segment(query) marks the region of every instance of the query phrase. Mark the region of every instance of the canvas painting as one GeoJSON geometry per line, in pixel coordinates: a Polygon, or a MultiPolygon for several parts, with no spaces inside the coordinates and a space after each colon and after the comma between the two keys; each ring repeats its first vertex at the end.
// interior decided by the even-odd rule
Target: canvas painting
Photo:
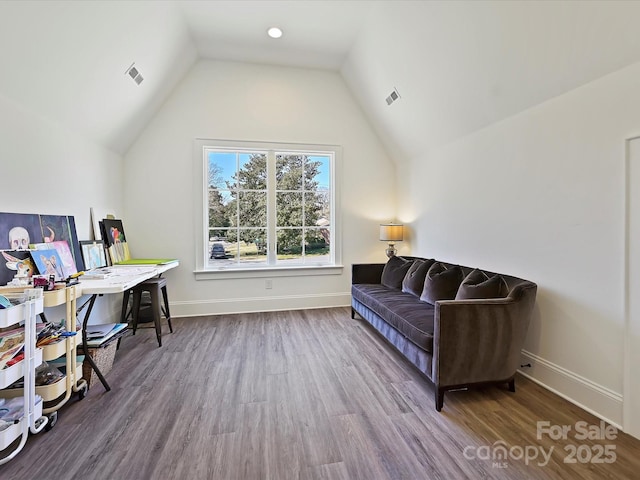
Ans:
{"type": "Polygon", "coordinates": [[[88,270],[107,266],[104,244],[102,241],[82,241],[80,242],[85,268],[88,270]]]}
{"type": "Polygon", "coordinates": [[[106,218],[109,219],[115,219],[116,217],[113,209],[103,209],[92,207],[90,209],[91,224],[92,222],[93,239],[98,241],[102,239],[102,233],[100,225],[102,219],[106,218]]]}
{"type": "Polygon", "coordinates": [[[6,285],[13,280],[17,273],[21,273],[26,274],[28,278],[37,272],[29,250],[3,250],[0,255],[0,285],[6,285]]]}
{"type": "Polygon", "coordinates": [[[13,213],[0,213],[0,250],[27,250],[30,244],[47,243],[58,241],[66,241],[69,246],[76,268],[83,269],[83,264],[76,231],[75,220],[73,216],[46,215],[13,213]]]}
{"type": "Polygon", "coordinates": [[[103,231],[103,238],[110,256],[112,264],[131,259],[123,227],[122,221],[118,219],[105,219],[102,221],[103,231]]]}
{"type": "Polygon", "coordinates": [[[30,243],[42,242],[42,228],[41,230],[39,215],[35,214],[0,213],[0,250],[27,250],[30,243]]]}
{"type": "Polygon", "coordinates": [[[33,247],[37,250],[47,250],[53,248],[57,251],[62,262],[63,271],[66,278],[73,274],[77,273],[77,269],[72,252],[67,241],[64,240],[54,241],[55,242],[34,244],[33,247]]]}
{"type": "Polygon", "coordinates": [[[40,220],[42,232],[42,238],[38,242],[50,243],[60,241],[66,241],[69,246],[73,258],[74,268],[78,268],[83,269],[83,264],[76,231],[74,216],[44,215],[40,215],[40,220]]]}
{"type": "Polygon", "coordinates": [[[35,250],[31,252],[32,254],[33,260],[40,275],[54,275],[56,281],[61,281],[66,278],[62,267],[62,261],[57,251],[53,248],[46,250],[35,250]]]}

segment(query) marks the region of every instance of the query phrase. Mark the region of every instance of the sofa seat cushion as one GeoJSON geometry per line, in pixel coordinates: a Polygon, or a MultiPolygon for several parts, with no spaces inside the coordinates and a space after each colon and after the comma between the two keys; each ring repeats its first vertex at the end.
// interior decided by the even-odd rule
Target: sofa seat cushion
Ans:
{"type": "Polygon", "coordinates": [[[353,297],[381,317],[419,348],[429,353],[433,353],[433,341],[435,306],[421,301],[416,296],[388,288],[380,284],[353,284],[352,289],[353,297]]]}

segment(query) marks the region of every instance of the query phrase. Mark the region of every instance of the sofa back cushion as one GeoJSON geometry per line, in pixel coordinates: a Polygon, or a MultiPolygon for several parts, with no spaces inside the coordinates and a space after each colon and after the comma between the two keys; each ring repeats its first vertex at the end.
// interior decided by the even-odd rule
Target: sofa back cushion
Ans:
{"type": "Polygon", "coordinates": [[[401,289],[403,280],[406,274],[413,263],[413,260],[406,260],[400,257],[392,256],[385,265],[383,269],[381,281],[382,285],[394,289],[401,289]]]}
{"type": "Polygon", "coordinates": [[[501,275],[497,275],[490,276],[480,270],[475,269],[464,279],[459,288],[455,297],[456,300],[471,299],[496,298],[502,298],[507,296],[508,292],[507,284],[501,275]]]}
{"type": "Polygon", "coordinates": [[[402,292],[409,293],[417,297],[421,296],[424,285],[426,275],[429,269],[436,260],[430,259],[423,260],[415,260],[402,281],[402,292]]]}
{"type": "Polygon", "coordinates": [[[464,277],[463,272],[460,266],[451,266],[448,268],[440,262],[434,262],[428,270],[425,280],[420,300],[434,305],[438,300],[453,300],[456,296],[459,287],[464,277]]]}

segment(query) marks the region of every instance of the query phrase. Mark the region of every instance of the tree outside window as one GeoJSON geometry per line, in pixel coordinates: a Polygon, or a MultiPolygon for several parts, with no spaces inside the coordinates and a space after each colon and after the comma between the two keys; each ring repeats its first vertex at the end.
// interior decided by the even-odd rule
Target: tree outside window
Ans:
{"type": "Polygon", "coordinates": [[[252,151],[212,148],[205,149],[205,157],[207,162],[208,222],[210,257],[208,261],[211,268],[247,265],[259,266],[310,265],[332,264],[331,242],[332,196],[331,184],[333,155],[325,152],[283,151],[252,151]],[[225,253],[221,255],[221,244],[225,253]]]}

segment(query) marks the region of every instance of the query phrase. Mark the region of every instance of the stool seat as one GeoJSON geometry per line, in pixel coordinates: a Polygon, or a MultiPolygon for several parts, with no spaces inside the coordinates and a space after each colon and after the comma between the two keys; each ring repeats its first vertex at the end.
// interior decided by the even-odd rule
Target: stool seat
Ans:
{"type": "Polygon", "coordinates": [[[161,337],[161,316],[164,315],[167,320],[170,332],[173,333],[165,278],[151,278],[137,285],[133,288],[133,300],[132,313],[133,335],[135,335],[138,323],[142,294],[144,292],[148,292],[151,297],[151,306],[158,344],[159,347],[162,346],[161,337]],[[162,296],[162,305],[161,303],[160,296],[162,296]]]}

